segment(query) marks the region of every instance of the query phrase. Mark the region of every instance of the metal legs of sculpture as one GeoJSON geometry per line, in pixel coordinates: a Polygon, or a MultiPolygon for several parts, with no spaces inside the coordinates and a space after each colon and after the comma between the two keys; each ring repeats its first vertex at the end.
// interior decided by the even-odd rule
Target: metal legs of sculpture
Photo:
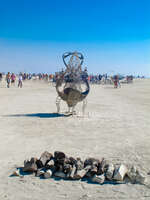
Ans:
{"type": "Polygon", "coordinates": [[[87,74],[86,71],[82,71],[81,65],[82,67],[84,57],[83,56],[81,53],[75,52],[69,52],[63,54],[63,61],[66,67],[66,70],[63,72],[59,73],[59,74],[56,80],[56,90],[58,94],[58,96],[56,99],[57,112],[59,113],[60,111],[60,101],[62,100],[66,101],[66,102],[68,106],[68,113],[73,114],[75,113],[75,107],[79,101],[80,102],[83,101],[83,107],[82,109],[83,113],[84,113],[86,105],[86,98],[90,90],[87,78],[87,74]],[[86,89],[83,91],[82,86],[85,85],[86,89]],[[63,89],[60,88],[64,87],[63,88],[63,89]],[[68,63],[67,61],[68,58],[68,63]]]}

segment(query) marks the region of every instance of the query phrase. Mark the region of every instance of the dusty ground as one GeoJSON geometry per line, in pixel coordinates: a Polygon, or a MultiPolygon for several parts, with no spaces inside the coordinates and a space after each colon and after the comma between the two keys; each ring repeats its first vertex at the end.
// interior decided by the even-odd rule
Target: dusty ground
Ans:
{"type": "MultiPolygon", "coordinates": [[[[43,151],[53,152],[56,150],[64,151],[67,155],[84,158],[90,156],[94,156],[98,158],[104,157],[115,162],[120,162],[133,164],[137,166],[146,173],[150,170],[150,80],[136,80],[133,84],[123,85],[121,89],[115,89],[110,86],[91,86],[91,91],[88,97],[88,104],[85,117],[57,117],[51,113],[56,112],[55,101],[56,95],[55,88],[45,83],[39,83],[35,81],[24,82],[24,86],[21,90],[16,87],[6,88],[4,83],[0,87],[0,157],[1,161],[0,168],[0,199],[19,200],[28,200],[67,199],[71,200],[88,199],[118,199],[116,200],[127,199],[131,200],[138,199],[150,199],[150,189],[142,185],[122,184],[118,185],[108,184],[101,185],[93,184],[81,181],[68,181],[49,179],[46,180],[37,178],[32,175],[23,178],[15,177],[9,177],[15,166],[22,166],[24,160],[33,156],[39,157],[43,151]]],[[[66,105],[62,103],[62,111],[67,110],[66,105]]],[[[78,104],[77,110],[80,111],[82,104],[78,104]]]]}

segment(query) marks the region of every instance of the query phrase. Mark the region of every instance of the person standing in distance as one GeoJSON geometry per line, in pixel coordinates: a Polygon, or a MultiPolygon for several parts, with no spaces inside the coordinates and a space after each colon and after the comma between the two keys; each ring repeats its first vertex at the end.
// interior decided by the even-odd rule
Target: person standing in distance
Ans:
{"type": "Polygon", "coordinates": [[[23,86],[22,82],[23,78],[21,72],[19,75],[18,83],[18,87],[22,88],[22,84],[23,86]]]}

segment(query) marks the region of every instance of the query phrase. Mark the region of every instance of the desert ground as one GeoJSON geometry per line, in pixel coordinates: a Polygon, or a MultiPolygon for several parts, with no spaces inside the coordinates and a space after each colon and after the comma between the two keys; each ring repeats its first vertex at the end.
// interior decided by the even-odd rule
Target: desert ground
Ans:
{"type": "MultiPolygon", "coordinates": [[[[88,157],[105,158],[115,163],[133,164],[139,168],[147,177],[149,182],[150,175],[146,175],[150,170],[150,79],[134,80],[134,84],[123,84],[121,88],[114,89],[112,85],[92,85],[87,99],[88,101],[85,116],[82,118],[82,102],[76,106],[77,115],[68,117],[61,116],[57,117],[54,113],[56,112],[55,100],[57,95],[55,87],[47,83],[36,81],[27,81],[23,83],[23,88],[21,89],[14,86],[7,88],[4,80],[0,85],[0,179],[0,200],[45,200],[49,199],[58,200],[58,199],[79,200],[98,199],[113,200],[130,199],[128,200],[140,199],[138,200],[150,199],[150,188],[144,185],[136,184],[103,184],[103,185],[88,183],[85,181],[72,181],[49,179],[41,179],[32,175],[23,176],[23,178],[10,176],[16,167],[23,166],[24,160],[33,157],[40,157],[41,153],[46,150],[53,153],[56,150],[65,152],[69,156],[80,157],[84,159],[88,157]]],[[[65,112],[67,109],[65,102],[61,102],[61,113],[65,112]]]]}

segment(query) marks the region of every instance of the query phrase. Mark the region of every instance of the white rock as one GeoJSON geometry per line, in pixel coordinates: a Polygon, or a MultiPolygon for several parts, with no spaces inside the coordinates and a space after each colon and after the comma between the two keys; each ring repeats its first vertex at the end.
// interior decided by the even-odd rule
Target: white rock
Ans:
{"type": "Polygon", "coordinates": [[[50,178],[52,175],[52,171],[50,169],[48,170],[44,173],[44,178],[50,178]]]}
{"type": "Polygon", "coordinates": [[[137,171],[136,179],[135,179],[137,183],[141,184],[145,184],[146,182],[146,177],[144,176],[145,175],[137,171]]]}
{"type": "Polygon", "coordinates": [[[76,168],[74,164],[71,172],[69,175],[69,177],[73,179],[76,171],[76,168]]]}
{"type": "Polygon", "coordinates": [[[78,170],[74,177],[76,179],[80,179],[84,177],[87,172],[87,170],[83,169],[82,170],[78,170]]]}
{"type": "Polygon", "coordinates": [[[47,164],[47,165],[54,166],[54,160],[50,160],[47,164]]]}
{"type": "Polygon", "coordinates": [[[137,171],[135,166],[133,166],[128,170],[127,174],[130,179],[131,182],[134,183],[136,182],[136,174],[137,176],[136,172],[137,174],[136,170],[137,171]]]}
{"type": "Polygon", "coordinates": [[[111,180],[113,176],[115,168],[113,164],[109,164],[106,174],[106,178],[109,180],[111,180]]]}
{"type": "Polygon", "coordinates": [[[127,174],[133,184],[134,183],[145,184],[146,182],[146,176],[142,173],[137,170],[135,166],[132,166],[128,172],[127,174]]]}
{"type": "Polygon", "coordinates": [[[91,179],[91,181],[97,183],[101,184],[104,183],[105,179],[105,178],[104,174],[100,175],[94,175],[91,179]]]}
{"type": "Polygon", "coordinates": [[[38,177],[44,175],[45,171],[43,170],[39,170],[38,168],[36,175],[38,177]]]}
{"type": "Polygon", "coordinates": [[[74,176],[75,179],[80,179],[84,177],[91,168],[90,164],[89,166],[88,164],[84,169],[78,170],[77,171],[75,175],[74,176]]]}
{"type": "Polygon", "coordinates": [[[114,174],[113,179],[117,181],[123,181],[124,178],[128,171],[127,167],[125,165],[121,164],[119,168],[118,166],[117,170],[116,168],[114,174]]]}

